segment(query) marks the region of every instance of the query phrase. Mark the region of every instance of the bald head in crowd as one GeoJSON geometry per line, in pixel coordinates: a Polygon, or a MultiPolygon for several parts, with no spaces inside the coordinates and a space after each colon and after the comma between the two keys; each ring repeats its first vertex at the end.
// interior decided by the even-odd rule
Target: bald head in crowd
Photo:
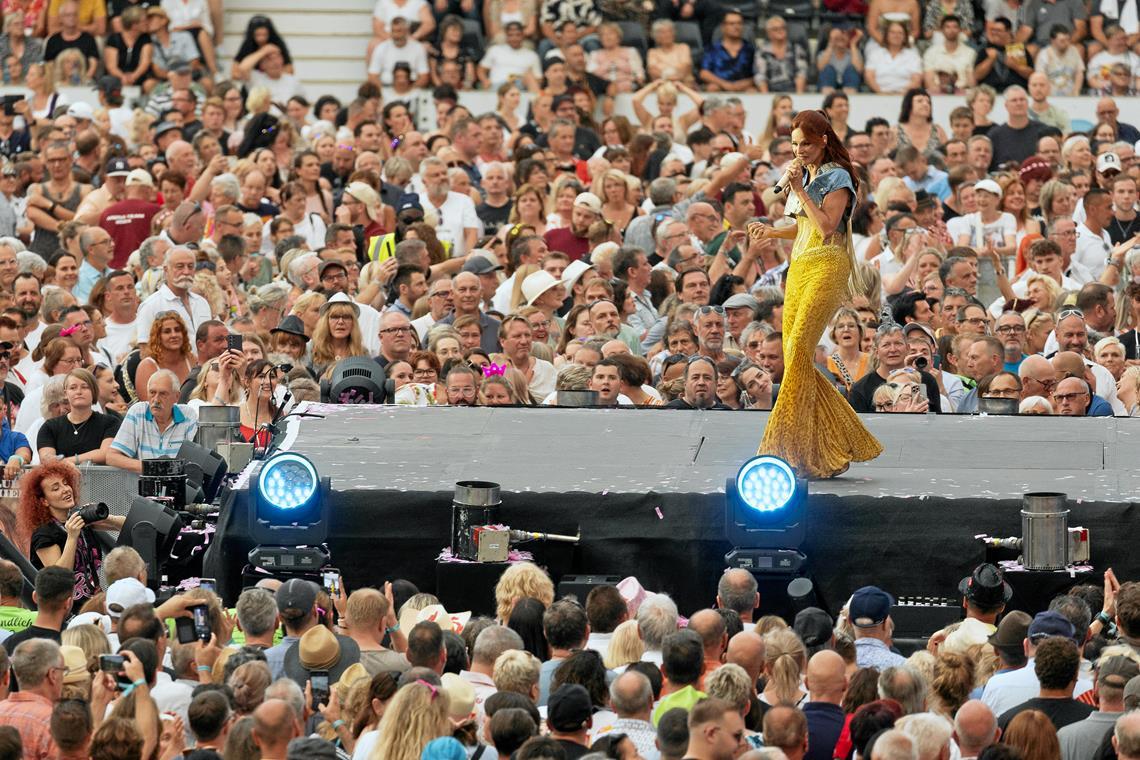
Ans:
{"type": "Polygon", "coordinates": [[[259,749],[262,757],[275,758],[286,757],[287,747],[290,741],[301,733],[301,727],[298,723],[293,710],[288,703],[279,699],[267,699],[253,712],[254,724],[252,735],[254,742],[259,749]]]}
{"type": "Polygon", "coordinates": [[[983,749],[997,742],[1001,733],[995,716],[989,707],[980,700],[970,700],[963,704],[955,715],[953,726],[953,737],[959,748],[962,758],[977,757],[983,749]]]}
{"type": "Polygon", "coordinates": [[[813,655],[808,663],[805,684],[809,692],[811,702],[823,702],[837,705],[841,703],[848,686],[845,660],[833,650],[824,649],[813,655]]]}
{"type": "Polygon", "coordinates": [[[725,657],[727,663],[739,665],[747,672],[754,683],[758,681],[763,671],[765,662],[765,645],[762,637],[758,634],[751,630],[746,630],[734,635],[729,641],[725,657]]]}
{"type": "Polygon", "coordinates": [[[801,760],[808,748],[808,725],[806,717],[802,711],[789,705],[778,705],[770,708],[765,714],[763,720],[763,736],[765,746],[780,748],[789,760],[801,760]]]}
{"type": "Polygon", "coordinates": [[[704,656],[707,661],[719,662],[727,644],[726,626],[724,620],[719,613],[711,609],[703,609],[693,614],[689,620],[688,628],[698,634],[701,638],[704,651],[704,656]]]}

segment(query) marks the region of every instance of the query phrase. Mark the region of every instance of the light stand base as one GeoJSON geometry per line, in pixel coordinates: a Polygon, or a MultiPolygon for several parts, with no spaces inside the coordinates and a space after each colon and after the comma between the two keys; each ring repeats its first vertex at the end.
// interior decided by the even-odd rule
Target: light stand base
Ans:
{"type": "Polygon", "coordinates": [[[249,552],[248,559],[251,566],[273,573],[316,573],[330,561],[330,554],[324,546],[311,547],[258,546],[249,552]]]}
{"type": "Polygon", "coordinates": [[[798,576],[808,560],[806,556],[797,550],[789,549],[743,548],[733,548],[725,557],[726,567],[744,569],[757,574],[798,576]]]}
{"type": "Polygon", "coordinates": [[[805,607],[816,605],[827,609],[822,599],[818,599],[814,591],[817,586],[811,579],[806,555],[793,549],[735,548],[725,555],[726,568],[747,570],[755,577],[760,598],[759,611],[763,614],[774,614],[780,616],[790,625],[799,611],[805,607]],[[804,592],[798,588],[803,584],[796,581],[809,580],[807,598],[793,598],[790,586],[795,585],[798,594],[804,592]]]}

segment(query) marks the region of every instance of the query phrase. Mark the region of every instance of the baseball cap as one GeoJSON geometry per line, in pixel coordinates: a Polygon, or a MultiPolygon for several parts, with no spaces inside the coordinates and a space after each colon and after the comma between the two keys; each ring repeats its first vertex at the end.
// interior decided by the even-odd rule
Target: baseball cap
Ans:
{"type": "Polygon", "coordinates": [[[142,186],[155,187],[153,178],[147,170],[143,169],[136,169],[130,171],[127,175],[126,186],[142,186]]]}
{"type": "Polygon", "coordinates": [[[915,192],[916,204],[916,211],[933,208],[937,207],[938,201],[937,197],[924,190],[921,189],[915,192]]]}
{"type": "Polygon", "coordinates": [[[894,603],[893,598],[884,591],[874,586],[866,586],[860,588],[853,594],[849,604],[849,616],[853,625],[860,628],[866,628],[873,627],[882,623],[889,617],[890,610],[894,603]]]}
{"type": "Polygon", "coordinates": [[[131,171],[128,163],[126,159],[121,157],[115,157],[108,160],[105,166],[104,176],[109,177],[116,176],[127,177],[131,171]]]}
{"type": "Polygon", "coordinates": [[[414,210],[419,211],[422,216],[423,208],[416,193],[404,193],[398,200],[396,209],[397,215],[410,210],[414,210]]]}
{"type": "Polygon", "coordinates": [[[816,647],[827,643],[831,638],[833,631],[833,621],[827,612],[817,607],[808,607],[797,613],[794,619],[793,628],[806,647],[816,647]]]}
{"type": "Polygon", "coordinates": [[[1038,613],[1028,627],[1027,636],[1032,643],[1051,636],[1058,636],[1073,639],[1075,632],[1073,624],[1059,612],[1049,610],[1038,613]]]}
{"type": "Polygon", "coordinates": [[[106,591],[105,600],[105,607],[109,615],[113,618],[117,618],[129,607],[139,604],[153,604],[155,600],[155,593],[135,578],[123,578],[111,584],[106,591]]]}
{"type": "Polygon", "coordinates": [[[276,592],[275,597],[279,613],[287,617],[304,617],[313,607],[316,601],[318,590],[316,584],[306,580],[295,578],[284,582],[276,592]]]}
{"type": "Polygon", "coordinates": [[[921,332],[930,340],[932,344],[937,345],[937,340],[932,330],[926,325],[917,322],[907,323],[903,330],[905,338],[914,332],[921,332]]]}
{"type": "Polygon", "coordinates": [[[98,90],[106,94],[121,90],[123,86],[122,81],[119,77],[112,75],[103,75],[96,80],[96,86],[98,90]]]}
{"type": "Polygon", "coordinates": [[[556,731],[570,733],[579,731],[592,716],[592,703],[588,692],[585,687],[579,684],[564,684],[550,695],[548,702],[548,722],[551,728],[556,731]]]}
{"type": "Polygon", "coordinates": [[[347,274],[348,271],[346,265],[338,260],[328,260],[323,262],[319,266],[318,273],[319,277],[323,278],[324,274],[328,269],[336,267],[342,270],[347,274]]]}
{"type": "Polygon", "coordinates": [[[1003,191],[996,181],[987,178],[977,181],[973,186],[975,190],[982,190],[993,194],[1000,198],[1003,196],[1003,191]]]}
{"type": "Polygon", "coordinates": [[[1127,703],[1127,700],[1140,698],[1140,676],[1137,676],[1130,679],[1125,686],[1123,697],[1127,703]]]}
{"type": "Polygon", "coordinates": [[[348,184],[343,193],[350,196],[365,205],[369,216],[374,219],[379,216],[380,198],[376,191],[367,183],[360,181],[355,181],[348,184]]]}
{"type": "Polygon", "coordinates": [[[579,207],[584,208],[598,215],[602,215],[602,202],[596,195],[590,192],[584,192],[577,195],[574,202],[574,207],[579,207]]]}
{"type": "Polygon", "coordinates": [[[573,104],[574,101],[572,96],[568,94],[563,94],[555,97],[552,102],[551,109],[552,111],[556,111],[563,104],[568,103],[573,104]]]}
{"type": "Polygon", "coordinates": [[[1096,169],[1098,173],[1105,173],[1109,171],[1122,172],[1122,166],[1119,158],[1116,153],[1110,151],[1102,154],[1098,157],[1096,169]]]}
{"type": "Polygon", "coordinates": [[[484,254],[478,253],[473,253],[473,255],[468,256],[462,268],[462,271],[480,275],[502,270],[503,266],[496,260],[494,260],[484,254]]]}
{"type": "Polygon", "coordinates": [[[1015,610],[1005,615],[997,627],[996,631],[988,637],[988,642],[995,647],[1020,647],[1027,635],[1032,619],[1025,611],[1015,610]]]}
{"type": "Polygon", "coordinates": [[[724,309],[745,308],[751,308],[755,313],[759,308],[759,303],[755,297],[746,293],[738,293],[729,297],[723,304],[724,309]]]}
{"type": "Polygon", "coordinates": [[[1110,686],[1116,688],[1125,688],[1130,680],[1140,675],[1140,667],[1134,659],[1122,654],[1118,654],[1100,658],[1097,664],[1097,684],[1110,686]]]}
{"type": "Polygon", "coordinates": [[[66,113],[70,116],[79,120],[92,120],[94,117],[94,110],[88,103],[80,101],[74,103],[69,106],[66,113]]]}

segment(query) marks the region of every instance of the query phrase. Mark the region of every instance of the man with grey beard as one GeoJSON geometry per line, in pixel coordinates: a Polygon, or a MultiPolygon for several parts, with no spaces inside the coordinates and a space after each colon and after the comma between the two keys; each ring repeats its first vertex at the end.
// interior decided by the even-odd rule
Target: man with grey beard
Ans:
{"type": "Polygon", "coordinates": [[[421,161],[420,174],[423,180],[425,191],[418,196],[424,211],[434,213],[439,220],[436,231],[440,241],[451,244],[451,257],[462,257],[475,248],[482,225],[471,198],[463,194],[451,191],[445,162],[433,157],[421,161]]]}
{"type": "Polygon", "coordinates": [[[199,325],[212,318],[211,309],[205,298],[190,291],[195,271],[195,254],[188,247],[176,246],[167,251],[163,267],[165,283],[139,306],[136,322],[138,344],[148,341],[151,325],[157,314],[166,311],[175,311],[182,319],[189,335],[194,335],[199,325]]]}

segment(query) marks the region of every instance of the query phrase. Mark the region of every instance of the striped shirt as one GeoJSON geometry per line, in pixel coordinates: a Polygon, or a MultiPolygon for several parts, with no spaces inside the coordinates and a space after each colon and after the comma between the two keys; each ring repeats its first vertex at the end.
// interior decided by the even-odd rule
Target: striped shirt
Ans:
{"type": "Polygon", "coordinates": [[[182,442],[193,439],[197,429],[196,413],[191,407],[179,404],[174,405],[172,413],[172,422],[165,430],[160,432],[148,403],[140,401],[132,405],[123,420],[112,444],[113,448],[129,457],[142,460],[163,457],[176,457],[182,442]]]}

